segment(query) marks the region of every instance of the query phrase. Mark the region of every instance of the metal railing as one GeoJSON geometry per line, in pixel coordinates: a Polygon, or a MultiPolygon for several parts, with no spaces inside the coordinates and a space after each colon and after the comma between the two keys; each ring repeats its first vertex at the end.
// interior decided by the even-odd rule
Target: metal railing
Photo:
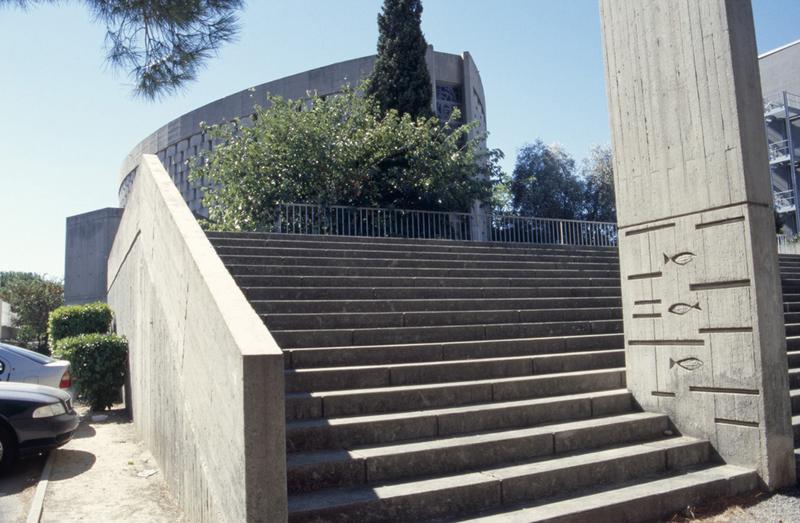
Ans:
{"type": "Polygon", "coordinates": [[[783,234],[777,234],[778,254],[800,254],[800,242],[797,237],[790,237],[783,234]]]}
{"type": "Polygon", "coordinates": [[[768,143],[768,151],[769,159],[770,163],[771,163],[786,159],[788,160],[790,148],[789,139],[777,142],[772,142],[768,143]]]}
{"type": "Polygon", "coordinates": [[[503,214],[488,214],[487,241],[500,242],[554,244],[598,246],[617,246],[617,227],[615,223],[529,217],[503,214]]]}
{"type": "Polygon", "coordinates": [[[615,223],[541,218],[493,213],[471,213],[337,206],[323,206],[312,204],[281,204],[276,207],[272,224],[265,228],[269,231],[290,234],[312,234],[365,237],[394,237],[418,239],[434,239],[515,243],[597,246],[617,246],[617,227],[615,223]]]}
{"type": "Polygon", "coordinates": [[[399,237],[429,239],[471,240],[472,229],[471,215],[466,213],[357,207],[333,206],[322,206],[311,204],[279,204],[276,209],[273,232],[293,234],[314,234],[344,236],[377,237],[399,237]]]}
{"type": "Polygon", "coordinates": [[[795,207],[795,199],[793,190],[785,190],[787,191],[774,192],[773,195],[775,210],[779,213],[791,212],[795,207]]]}

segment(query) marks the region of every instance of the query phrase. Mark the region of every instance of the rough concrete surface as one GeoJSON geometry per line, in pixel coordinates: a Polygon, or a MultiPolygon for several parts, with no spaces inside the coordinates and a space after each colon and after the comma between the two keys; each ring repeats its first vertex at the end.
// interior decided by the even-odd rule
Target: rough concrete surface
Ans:
{"type": "Polygon", "coordinates": [[[26,521],[31,502],[46,459],[46,454],[25,459],[18,460],[9,471],[0,477],[0,522],[9,523],[22,523],[26,521]]]}
{"type": "Polygon", "coordinates": [[[610,117],[612,130],[628,386],[643,409],[668,413],[681,433],[708,439],[726,463],[756,469],[766,486],[774,490],[795,483],[787,365],[777,254],[752,12],[749,0],[716,0],[680,2],[601,0],[610,117]]]}
{"type": "Polygon", "coordinates": [[[117,521],[149,523],[183,522],[185,518],[168,490],[158,465],[136,435],[133,425],[121,409],[109,411],[107,420],[94,422],[86,416],[72,441],[55,452],[54,462],[45,497],[41,522],[112,522],[117,521]]]}
{"type": "Polygon", "coordinates": [[[286,518],[284,375],[284,355],[229,273],[156,156],[143,155],[109,258],[108,302],[115,313],[116,331],[128,337],[132,411],[137,433],[161,465],[167,482],[190,521],[280,521],[286,518]]]}
{"type": "Polygon", "coordinates": [[[675,522],[688,523],[787,523],[800,521],[800,489],[795,487],[788,489],[782,490],[772,495],[757,491],[744,495],[719,499],[707,504],[689,507],[665,520],[671,523],[675,522]]]}

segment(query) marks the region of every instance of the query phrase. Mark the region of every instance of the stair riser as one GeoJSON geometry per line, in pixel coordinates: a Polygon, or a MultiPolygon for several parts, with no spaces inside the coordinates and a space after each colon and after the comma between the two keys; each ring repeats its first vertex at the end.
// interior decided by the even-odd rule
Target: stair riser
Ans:
{"type": "MultiPolygon", "coordinates": [[[[291,463],[287,470],[289,495],[331,487],[386,482],[410,477],[449,473],[518,462],[558,454],[659,438],[668,427],[668,420],[665,416],[621,422],[610,425],[551,433],[547,432],[504,439],[491,439],[461,446],[412,451],[362,458],[357,457],[334,462],[293,467],[291,463]]],[[[663,468],[666,459],[662,455],[660,464],[663,468]]]]}
{"type": "MultiPolygon", "coordinates": [[[[267,256],[225,255],[220,257],[226,265],[238,267],[283,266],[291,267],[302,266],[333,267],[351,267],[376,268],[471,269],[486,270],[488,264],[484,261],[452,260],[446,259],[432,260],[397,259],[393,257],[383,258],[347,258],[325,257],[318,258],[304,257],[267,256]]],[[[496,261],[491,264],[490,268],[509,270],[545,270],[610,271],[618,274],[619,269],[618,264],[603,262],[588,263],[578,262],[566,264],[557,262],[539,261],[496,261]]]]}
{"type": "Polygon", "coordinates": [[[505,339],[617,333],[622,333],[622,321],[588,321],[495,325],[471,325],[424,327],[328,330],[272,331],[273,336],[281,348],[297,348],[366,345],[467,341],[491,339],[505,339]]]}
{"type": "Polygon", "coordinates": [[[791,325],[786,325],[786,336],[800,336],[800,324],[789,324],[791,325]]]}
{"type": "Polygon", "coordinates": [[[334,313],[420,312],[507,310],[535,310],[569,308],[621,308],[621,300],[617,298],[604,298],[560,298],[473,300],[381,300],[297,301],[256,301],[251,304],[258,314],[308,314],[315,313],[330,314],[334,313]]]}
{"type": "Polygon", "coordinates": [[[331,449],[346,449],[361,445],[385,444],[422,438],[445,437],[475,432],[517,428],[568,420],[626,413],[632,411],[632,397],[628,391],[613,394],[605,394],[592,397],[568,397],[551,401],[521,404],[488,405],[483,408],[478,406],[451,413],[420,413],[412,417],[404,417],[401,422],[395,419],[343,424],[316,424],[312,426],[287,425],[287,452],[311,451],[331,449]]]}
{"type": "Polygon", "coordinates": [[[789,385],[790,389],[796,389],[800,388],[800,371],[794,370],[795,371],[790,371],[789,376],[789,385]]]}
{"type": "Polygon", "coordinates": [[[523,298],[587,297],[621,297],[620,286],[614,287],[593,287],[507,288],[485,288],[481,287],[471,288],[402,288],[398,287],[380,288],[355,288],[267,287],[243,287],[242,291],[249,300],[354,300],[372,299],[379,300],[408,299],[412,300],[427,299],[440,299],[523,298]]]}
{"type": "Polygon", "coordinates": [[[401,242],[386,242],[375,238],[345,241],[328,241],[316,239],[302,239],[295,236],[294,238],[277,238],[266,241],[257,241],[246,239],[213,239],[212,244],[218,249],[265,249],[269,248],[319,250],[389,251],[429,253],[492,254],[509,254],[522,255],[553,254],[571,256],[594,256],[617,260],[617,251],[612,248],[598,248],[575,246],[562,246],[551,244],[539,244],[535,246],[516,245],[507,243],[497,243],[490,246],[439,242],[440,243],[420,242],[415,243],[401,242]]]}
{"type": "Polygon", "coordinates": [[[509,310],[454,312],[431,312],[343,313],[322,315],[318,313],[263,315],[262,318],[270,330],[324,329],[439,326],[488,324],[572,321],[622,320],[622,309],[606,308],[587,309],[521,310],[509,310]]]}
{"type": "Polygon", "coordinates": [[[789,369],[800,369],[800,353],[795,352],[797,353],[790,353],[788,356],[788,365],[789,369]]]}
{"type": "Polygon", "coordinates": [[[625,388],[625,374],[623,368],[584,374],[522,377],[511,381],[495,381],[468,383],[444,384],[438,387],[386,390],[374,392],[356,391],[344,394],[286,395],[286,419],[313,419],[323,417],[340,417],[450,407],[495,401],[509,401],[611,390],[625,388]]]}
{"type": "Polygon", "coordinates": [[[331,349],[288,349],[284,352],[287,365],[294,368],[307,368],[337,366],[373,365],[479,358],[524,356],[573,352],[588,350],[619,349],[623,348],[623,335],[614,335],[588,336],[569,338],[543,338],[508,340],[493,340],[474,342],[461,342],[446,344],[433,344],[351,347],[331,349]]]}
{"type": "Polygon", "coordinates": [[[277,248],[271,247],[259,248],[237,247],[217,247],[217,253],[222,256],[273,256],[307,258],[329,257],[340,258],[388,258],[422,260],[442,260],[477,261],[491,262],[498,261],[539,261],[559,263],[607,263],[618,267],[618,261],[615,257],[573,254],[521,254],[517,253],[501,254],[484,254],[468,252],[419,252],[405,249],[396,251],[378,250],[346,250],[324,249],[277,248]]]}
{"type": "Polygon", "coordinates": [[[584,370],[594,370],[623,367],[625,363],[623,350],[594,353],[582,353],[545,357],[518,358],[505,360],[491,360],[372,368],[373,367],[338,369],[302,370],[288,371],[285,377],[286,392],[302,392],[356,389],[479,380],[562,372],[574,372],[584,370]]]}
{"type": "Polygon", "coordinates": [[[373,277],[293,276],[234,276],[239,286],[248,287],[291,286],[296,287],[420,287],[426,288],[435,287],[451,288],[456,287],[532,287],[536,288],[545,287],[611,287],[619,284],[619,280],[615,278],[485,278],[439,278],[424,277],[417,278],[373,277]]]}
{"type": "Polygon", "coordinates": [[[414,278],[418,277],[455,278],[513,278],[517,277],[534,278],[602,278],[619,279],[619,271],[609,270],[575,270],[560,268],[547,270],[535,269],[499,269],[486,267],[481,269],[423,268],[366,268],[357,266],[341,267],[314,266],[310,263],[309,266],[232,265],[227,266],[233,276],[324,276],[347,277],[373,277],[414,278]]]}

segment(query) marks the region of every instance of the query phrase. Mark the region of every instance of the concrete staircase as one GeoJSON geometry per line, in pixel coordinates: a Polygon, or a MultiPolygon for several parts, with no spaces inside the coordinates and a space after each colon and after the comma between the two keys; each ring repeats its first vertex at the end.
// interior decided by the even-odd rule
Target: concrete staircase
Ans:
{"type": "MultiPolygon", "coordinates": [[[[393,239],[369,239],[251,233],[209,233],[209,239],[286,354],[287,467],[290,521],[640,521],[658,518],[708,498],[741,493],[757,486],[753,471],[712,462],[708,442],[675,434],[666,416],[638,411],[625,384],[618,259],[615,249],[548,246],[527,246],[393,239]]],[[[800,357],[800,321],[798,317],[796,349],[800,357]]],[[[785,262],[800,274],[800,260],[785,262]]],[[[800,280],[795,309],[800,314],[800,280]]],[[[800,390],[800,369],[792,385],[800,390]]]]}
{"type": "Polygon", "coordinates": [[[798,473],[800,473],[800,255],[781,255],[780,260],[784,307],[784,315],[786,326],[790,392],[792,409],[792,423],[794,431],[795,447],[795,456],[798,467],[798,473]]]}

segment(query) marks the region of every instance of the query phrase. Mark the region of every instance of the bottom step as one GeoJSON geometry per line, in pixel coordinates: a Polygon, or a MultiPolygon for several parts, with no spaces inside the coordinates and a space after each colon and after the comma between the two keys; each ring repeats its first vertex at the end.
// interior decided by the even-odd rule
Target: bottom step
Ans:
{"type": "Polygon", "coordinates": [[[506,512],[519,504],[564,495],[568,489],[579,495],[582,489],[595,488],[604,483],[610,489],[629,481],[644,481],[658,474],[671,474],[707,463],[709,446],[707,442],[685,436],[558,456],[524,463],[488,468],[479,471],[351,488],[332,489],[289,496],[290,522],[371,522],[376,521],[415,522],[495,511],[506,512]]]}
{"type": "Polygon", "coordinates": [[[682,474],[665,477],[657,477],[605,490],[596,490],[587,494],[535,506],[521,507],[470,519],[460,519],[451,521],[478,523],[517,523],[552,522],[632,523],[662,518],[709,499],[728,497],[755,490],[758,484],[756,473],[750,470],[728,465],[720,465],[694,470],[690,470],[682,474]]]}

